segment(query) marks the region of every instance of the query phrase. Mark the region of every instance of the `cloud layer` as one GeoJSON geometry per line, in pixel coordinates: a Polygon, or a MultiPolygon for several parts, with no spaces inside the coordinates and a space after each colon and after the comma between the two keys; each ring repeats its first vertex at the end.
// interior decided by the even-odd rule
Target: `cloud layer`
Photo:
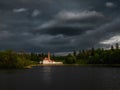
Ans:
{"type": "Polygon", "coordinates": [[[105,47],[108,45],[115,44],[111,42],[118,41],[119,41],[119,38],[114,38],[120,36],[120,11],[119,13],[120,8],[119,5],[120,1],[119,0],[113,1],[115,0],[110,0],[109,2],[105,0],[100,1],[98,0],[91,0],[93,1],[85,0],[10,0],[12,1],[5,0],[1,0],[0,3],[0,42],[1,42],[0,46],[0,50],[8,49],[21,50],[31,51],[38,52],[45,52],[49,51],[54,52],[69,52],[73,50],[88,49],[86,48],[97,47],[105,47]]]}

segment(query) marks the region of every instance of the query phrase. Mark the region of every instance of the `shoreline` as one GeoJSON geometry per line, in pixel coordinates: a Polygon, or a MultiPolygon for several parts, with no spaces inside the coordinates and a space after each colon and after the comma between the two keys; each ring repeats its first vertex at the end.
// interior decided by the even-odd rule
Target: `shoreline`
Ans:
{"type": "Polygon", "coordinates": [[[46,67],[51,66],[49,67],[59,66],[57,67],[61,66],[65,66],[65,67],[69,66],[73,66],[77,67],[75,66],[82,67],[118,67],[119,69],[120,65],[120,64],[33,64],[35,65],[30,65],[26,66],[23,68],[0,68],[1,69],[30,69],[34,67],[46,67]]]}
{"type": "Polygon", "coordinates": [[[29,68],[30,68],[38,66],[75,66],[88,67],[120,67],[120,64],[37,64],[35,65],[31,65],[26,67],[29,68]]]}

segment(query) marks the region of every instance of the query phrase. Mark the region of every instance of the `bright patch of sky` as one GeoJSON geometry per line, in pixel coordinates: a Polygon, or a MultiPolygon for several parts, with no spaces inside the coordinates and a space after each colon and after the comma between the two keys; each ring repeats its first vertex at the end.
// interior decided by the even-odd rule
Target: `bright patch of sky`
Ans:
{"type": "Polygon", "coordinates": [[[114,44],[120,42],[120,36],[118,35],[116,36],[114,36],[107,40],[105,40],[99,43],[104,44],[114,44]]]}
{"type": "Polygon", "coordinates": [[[13,9],[13,13],[14,12],[18,13],[27,11],[27,9],[23,8],[19,8],[17,9],[13,9]]]}

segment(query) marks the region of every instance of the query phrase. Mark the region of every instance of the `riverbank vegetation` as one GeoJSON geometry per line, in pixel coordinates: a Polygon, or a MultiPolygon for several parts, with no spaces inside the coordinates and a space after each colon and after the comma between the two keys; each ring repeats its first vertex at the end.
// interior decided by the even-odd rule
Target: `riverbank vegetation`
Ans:
{"type": "Polygon", "coordinates": [[[94,64],[99,65],[97,64],[104,65],[109,65],[118,64],[116,65],[120,64],[120,51],[118,43],[114,46],[111,46],[111,48],[106,50],[105,50],[102,48],[95,49],[93,48],[87,50],[83,50],[79,51],[79,52],[78,54],[75,50],[73,53],[74,54],[69,54],[64,61],[64,63],[75,64],[94,64]],[[70,60],[67,59],[70,58],[70,60]]]}
{"type": "MultiPolygon", "coordinates": [[[[102,48],[95,49],[95,48],[88,49],[86,50],[75,51],[74,50],[72,54],[69,54],[65,56],[59,56],[51,55],[51,59],[57,61],[61,61],[65,64],[70,65],[74,64],[75,65],[98,65],[102,66],[106,65],[111,66],[109,65],[113,66],[117,65],[118,67],[120,64],[120,51],[118,43],[114,46],[111,46],[111,48],[106,50],[102,48]]],[[[9,68],[7,69],[14,68],[23,68],[33,66],[39,64],[39,62],[43,60],[46,56],[47,58],[47,54],[39,53],[40,54],[33,53],[17,52],[10,50],[6,50],[4,51],[0,51],[0,68],[9,68]]]]}
{"type": "Polygon", "coordinates": [[[61,60],[65,63],[63,64],[74,64],[87,65],[85,64],[91,65],[95,64],[96,65],[111,65],[113,66],[118,65],[116,66],[120,65],[120,51],[118,43],[117,42],[115,46],[111,46],[111,48],[106,50],[102,48],[98,48],[98,49],[93,48],[85,50],[80,50],[79,52],[75,51],[74,50],[73,54],[68,54],[67,56],[59,57],[61,56],[55,57],[53,57],[55,61],[56,60],[61,60]]]}
{"type": "Polygon", "coordinates": [[[5,51],[1,51],[0,54],[0,68],[7,68],[5,69],[9,68],[7,69],[14,68],[23,68],[36,63],[35,61],[30,60],[30,55],[29,54],[21,53],[17,53],[11,50],[7,50],[5,51]]]}

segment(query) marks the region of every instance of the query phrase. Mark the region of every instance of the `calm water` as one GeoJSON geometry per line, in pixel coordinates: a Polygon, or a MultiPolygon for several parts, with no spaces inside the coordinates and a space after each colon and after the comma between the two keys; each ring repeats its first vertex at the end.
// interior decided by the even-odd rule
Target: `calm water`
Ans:
{"type": "Polygon", "coordinates": [[[70,66],[42,66],[40,67],[33,67],[32,69],[14,70],[0,70],[0,90],[120,90],[120,68],[102,67],[88,67],[70,66]]]}

